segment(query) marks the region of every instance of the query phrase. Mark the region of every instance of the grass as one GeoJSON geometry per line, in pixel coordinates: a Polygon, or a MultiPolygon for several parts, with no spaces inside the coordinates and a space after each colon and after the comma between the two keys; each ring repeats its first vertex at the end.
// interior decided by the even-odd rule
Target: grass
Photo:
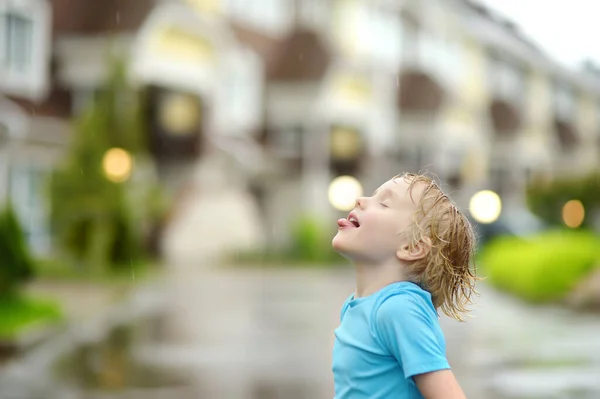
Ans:
{"type": "Polygon", "coordinates": [[[483,248],[478,260],[484,275],[490,283],[498,288],[530,301],[535,302],[547,302],[562,299],[567,294],[600,263],[600,255],[597,250],[600,246],[600,238],[591,232],[583,231],[561,231],[544,232],[529,239],[524,239],[516,237],[503,237],[490,242],[483,248]]]}
{"type": "Polygon", "coordinates": [[[68,262],[51,259],[44,259],[36,261],[35,272],[36,279],[47,280],[74,281],[81,281],[103,283],[117,283],[125,281],[138,280],[142,280],[152,275],[158,268],[156,265],[145,263],[135,263],[128,265],[117,266],[111,269],[107,267],[100,271],[90,270],[83,267],[78,267],[68,262]]]}
{"type": "Polygon", "coordinates": [[[58,304],[48,300],[37,299],[21,296],[13,296],[5,298],[0,298],[0,339],[7,340],[13,339],[24,331],[37,325],[42,325],[48,323],[56,323],[62,319],[62,313],[58,304]]]}
{"type": "Polygon", "coordinates": [[[268,251],[255,251],[253,252],[240,252],[230,255],[224,256],[223,263],[236,267],[256,267],[279,268],[334,268],[346,264],[346,260],[335,252],[329,252],[312,256],[302,256],[302,254],[280,251],[282,252],[268,251]]]}
{"type": "Polygon", "coordinates": [[[253,250],[228,254],[222,258],[227,265],[246,267],[289,268],[304,268],[327,269],[346,264],[346,260],[334,251],[331,246],[332,230],[324,223],[322,218],[314,215],[305,214],[297,217],[290,227],[290,242],[284,248],[257,248],[253,250]]]}
{"type": "MultiPolygon", "coordinates": [[[[34,275],[36,280],[58,281],[63,282],[103,284],[126,288],[140,281],[144,281],[152,276],[159,268],[152,264],[144,263],[131,264],[95,272],[82,268],[78,268],[66,262],[45,259],[36,261],[34,275]]],[[[59,304],[50,300],[37,299],[23,295],[0,297],[0,340],[10,340],[15,338],[23,331],[38,324],[52,323],[62,320],[63,316],[59,304]]]]}

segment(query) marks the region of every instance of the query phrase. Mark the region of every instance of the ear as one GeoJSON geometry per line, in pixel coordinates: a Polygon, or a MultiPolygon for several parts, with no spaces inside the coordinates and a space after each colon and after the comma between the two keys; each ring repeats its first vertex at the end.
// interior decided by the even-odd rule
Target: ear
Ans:
{"type": "Polygon", "coordinates": [[[431,249],[431,241],[428,237],[424,237],[411,247],[411,245],[407,243],[397,250],[396,255],[400,260],[409,262],[414,261],[425,258],[429,253],[431,249]]]}

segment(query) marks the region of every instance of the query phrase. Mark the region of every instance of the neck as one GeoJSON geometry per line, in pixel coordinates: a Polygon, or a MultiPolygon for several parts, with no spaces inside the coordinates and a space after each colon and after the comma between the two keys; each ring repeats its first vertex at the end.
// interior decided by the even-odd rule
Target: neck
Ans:
{"type": "Polygon", "coordinates": [[[396,259],[395,261],[374,265],[372,264],[356,263],[356,291],[355,298],[364,297],[372,294],[390,284],[401,281],[406,281],[407,279],[404,273],[404,266],[396,259]]]}

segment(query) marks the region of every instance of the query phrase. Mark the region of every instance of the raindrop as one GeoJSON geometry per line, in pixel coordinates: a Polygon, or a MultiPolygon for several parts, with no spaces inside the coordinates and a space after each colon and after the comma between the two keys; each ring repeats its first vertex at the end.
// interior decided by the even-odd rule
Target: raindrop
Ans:
{"type": "Polygon", "coordinates": [[[396,79],[396,84],[398,88],[399,86],[399,78],[397,74],[396,79]]]}
{"type": "Polygon", "coordinates": [[[116,12],[116,19],[117,25],[120,21],[120,13],[118,12],[116,12]]]}
{"type": "Polygon", "coordinates": [[[299,58],[301,60],[303,60],[303,53],[300,53],[299,58]]]}
{"type": "Polygon", "coordinates": [[[82,176],[83,174],[83,170],[80,166],[80,172],[82,176]]]}
{"type": "Polygon", "coordinates": [[[130,261],[131,271],[132,281],[134,281],[135,277],[135,273],[132,263],[131,258],[130,261]]]}

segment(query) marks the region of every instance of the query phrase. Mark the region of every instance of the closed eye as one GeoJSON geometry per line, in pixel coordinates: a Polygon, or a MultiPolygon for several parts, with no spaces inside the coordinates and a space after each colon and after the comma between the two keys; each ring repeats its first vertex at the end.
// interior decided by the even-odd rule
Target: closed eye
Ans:
{"type": "Polygon", "coordinates": [[[383,207],[388,208],[389,206],[384,203],[380,203],[383,207]]]}

